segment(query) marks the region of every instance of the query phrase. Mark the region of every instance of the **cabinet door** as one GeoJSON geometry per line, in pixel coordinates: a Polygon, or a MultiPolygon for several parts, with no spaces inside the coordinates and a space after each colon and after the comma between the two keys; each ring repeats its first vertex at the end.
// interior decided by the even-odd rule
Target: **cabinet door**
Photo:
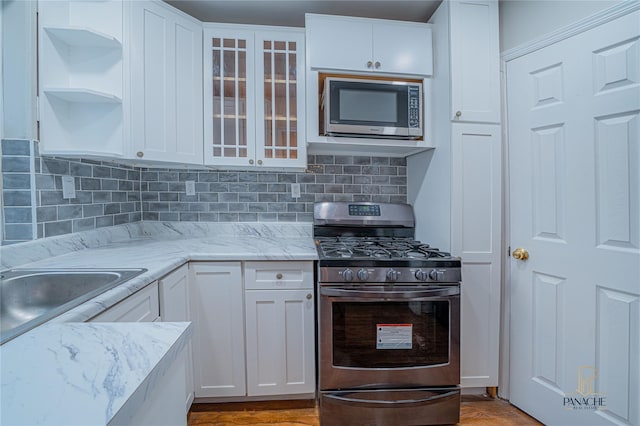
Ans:
{"type": "Polygon", "coordinates": [[[309,51],[309,64],[312,69],[371,71],[373,66],[372,47],[372,25],[369,20],[344,17],[306,14],[306,27],[307,47],[309,51]]]}
{"type": "Polygon", "coordinates": [[[256,163],[268,167],[304,167],[306,163],[305,122],[305,86],[304,69],[305,53],[303,32],[283,32],[265,31],[256,33],[255,39],[256,53],[256,143],[256,163]]]}
{"type": "Polygon", "coordinates": [[[431,76],[433,72],[432,55],[432,33],[429,25],[404,22],[382,21],[377,21],[373,26],[373,70],[379,72],[431,76]]]}
{"type": "Polygon", "coordinates": [[[247,364],[247,392],[248,396],[294,394],[315,392],[314,304],[312,290],[250,290],[245,293],[246,313],[247,364]]]}
{"type": "Polygon", "coordinates": [[[471,122],[500,123],[499,51],[498,23],[498,0],[474,1],[468,1],[458,0],[449,2],[450,10],[451,73],[452,77],[451,87],[452,105],[451,116],[453,120],[471,122]]]}
{"type": "Polygon", "coordinates": [[[462,258],[462,272],[463,280],[461,302],[461,384],[465,387],[486,387],[498,385],[498,366],[501,288],[501,171],[500,126],[481,124],[453,124],[452,141],[452,253],[462,258]]]}
{"type": "Polygon", "coordinates": [[[245,30],[208,28],[204,33],[204,91],[205,95],[204,110],[205,147],[204,162],[211,165],[252,166],[255,162],[255,118],[254,114],[255,90],[254,65],[254,32],[245,30]]]}
{"type": "Polygon", "coordinates": [[[158,283],[154,282],[110,308],[90,320],[92,322],[152,322],[160,320],[158,287],[158,283]]]}
{"type": "Polygon", "coordinates": [[[159,2],[137,1],[132,3],[131,79],[134,83],[131,87],[132,96],[131,139],[133,155],[139,159],[201,164],[203,156],[202,114],[202,28],[199,22],[185,17],[159,2]]]}
{"type": "MultiPolygon", "coordinates": [[[[159,288],[160,310],[162,321],[169,322],[191,321],[190,308],[188,266],[184,265],[159,280],[159,288]]],[[[184,395],[185,413],[187,413],[193,401],[194,395],[192,350],[192,344],[190,341],[185,348],[185,354],[181,357],[177,367],[183,370],[184,382],[184,395]]]]}
{"type": "Polygon", "coordinates": [[[244,396],[246,391],[245,378],[243,292],[241,264],[237,262],[217,262],[213,263],[190,263],[191,305],[194,327],[193,345],[195,397],[211,397],[244,396]]]}

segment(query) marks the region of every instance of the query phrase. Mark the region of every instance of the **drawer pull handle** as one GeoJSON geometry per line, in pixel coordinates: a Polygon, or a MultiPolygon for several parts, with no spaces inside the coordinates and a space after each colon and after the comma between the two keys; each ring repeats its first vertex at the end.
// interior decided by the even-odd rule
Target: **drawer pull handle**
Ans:
{"type": "Polygon", "coordinates": [[[278,273],[276,276],[276,278],[280,280],[281,279],[283,278],[283,274],[282,273],[278,273]]]}

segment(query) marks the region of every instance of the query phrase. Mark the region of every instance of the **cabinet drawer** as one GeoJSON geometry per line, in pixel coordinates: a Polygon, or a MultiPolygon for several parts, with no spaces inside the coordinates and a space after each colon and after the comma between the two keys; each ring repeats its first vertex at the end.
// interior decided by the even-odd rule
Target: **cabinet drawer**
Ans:
{"type": "Polygon", "coordinates": [[[245,262],[245,289],[249,290],[268,289],[313,289],[313,261],[287,261],[277,262],[269,261],[267,262],[245,262]]]}
{"type": "Polygon", "coordinates": [[[90,320],[92,322],[151,322],[159,320],[159,304],[158,283],[155,282],[127,298],[105,311],[90,320]]]}

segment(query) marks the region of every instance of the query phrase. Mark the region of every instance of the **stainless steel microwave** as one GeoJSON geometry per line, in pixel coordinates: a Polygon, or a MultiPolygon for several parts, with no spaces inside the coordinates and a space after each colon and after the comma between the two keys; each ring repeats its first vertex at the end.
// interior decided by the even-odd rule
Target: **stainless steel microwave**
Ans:
{"type": "Polygon", "coordinates": [[[323,134],[332,136],[372,137],[404,139],[421,139],[423,135],[423,88],[422,83],[401,81],[354,79],[350,78],[326,77],[324,83],[324,89],[322,98],[323,120],[323,134]]]}

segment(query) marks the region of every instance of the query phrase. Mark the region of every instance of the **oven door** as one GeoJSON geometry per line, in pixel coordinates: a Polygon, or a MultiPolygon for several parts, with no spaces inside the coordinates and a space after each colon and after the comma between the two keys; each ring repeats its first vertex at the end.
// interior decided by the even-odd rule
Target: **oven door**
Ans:
{"type": "Polygon", "coordinates": [[[363,286],[354,288],[320,285],[319,329],[319,384],[321,390],[338,389],[369,389],[458,385],[460,380],[459,344],[460,322],[460,289],[458,284],[447,285],[417,286],[396,284],[390,288],[386,286],[363,286]]]}

